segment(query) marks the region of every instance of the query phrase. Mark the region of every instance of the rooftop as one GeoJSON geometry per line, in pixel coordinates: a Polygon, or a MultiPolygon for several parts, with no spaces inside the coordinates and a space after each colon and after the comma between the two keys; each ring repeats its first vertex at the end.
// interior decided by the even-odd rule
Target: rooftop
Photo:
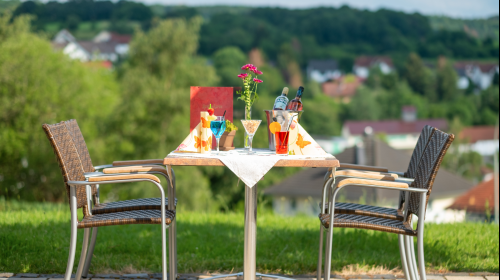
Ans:
{"type": "MultiPolygon", "coordinates": [[[[471,144],[475,143],[479,141],[490,140],[495,140],[495,126],[475,126],[473,127],[468,127],[463,129],[459,135],[459,138],[463,140],[467,140],[471,144]]],[[[496,136],[496,139],[498,139],[498,131],[496,136]]]]}
{"type": "Polygon", "coordinates": [[[464,194],[457,198],[453,204],[448,209],[461,210],[465,210],[468,212],[479,213],[483,214],[486,213],[486,205],[488,200],[489,207],[489,211],[493,212],[494,208],[494,179],[483,182],[473,188],[464,194]]]}
{"type": "Polygon", "coordinates": [[[362,56],[357,58],[354,65],[360,67],[371,67],[376,64],[380,63],[384,63],[391,67],[394,67],[393,63],[392,58],[391,58],[387,56],[362,56]]]}
{"type": "Polygon", "coordinates": [[[364,132],[366,127],[372,127],[374,133],[395,134],[420,134],[420,133],[425,125],[429,125],[437,128],[441,130],[446,131],[448,127],[446,119],[430,119],[426,120],[418,120],[411,122],[406,122],[402,120],[393,120],[371,121],[346,121],[343,127],[348,129],[351,135],[362,135],[364,132]]]}

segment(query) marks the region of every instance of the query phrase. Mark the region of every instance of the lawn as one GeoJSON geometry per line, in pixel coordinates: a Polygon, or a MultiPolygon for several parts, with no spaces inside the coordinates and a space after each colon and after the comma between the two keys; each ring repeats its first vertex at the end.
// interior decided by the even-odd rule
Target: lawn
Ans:
{"type": "MultiPolygon", "coordinates": [[[[64,273],[67,261],[70,231],[69,226],[69,207],[65,204],[4,202],[0,200],[0,271],[48,273],[64,273]]],[[[244,215],[240,213],[196,213],[180,212],[178,216],[178,257],[179,272],[231,271],[243,271],[243,249],[244,215]]],[[[257,254],[258,260],[257,264],[259,272],[274,272],[290,274],[306,274],[315,272],[316,268],[319,233],[319,224],[317,219],[309,217],[281,217],[261,210],[258,214],[257,254]]],[[[467,223],[468,224],[426,225],[426,264],[430,271],[478,271],[499,272],[499,226],[467,223]]],[[[160,227],[156,225],[128,225],[101,228],[90,272],[122,271],[126,268],[147,272],[161,272],[161,244],[160,227]]],[[[352,229],[337,229],[334,233],[334,271],[339,271],[350,265],[359,265],[363,270],[378,267],[393,269],[399,266],[399,254],[396,235],[352,229]]],[[[79,245],[82,239],[83,230],[79,230],[79,245]]],[[[77,251],[76,265],[79,258],[79,249],[77,251]]]]}

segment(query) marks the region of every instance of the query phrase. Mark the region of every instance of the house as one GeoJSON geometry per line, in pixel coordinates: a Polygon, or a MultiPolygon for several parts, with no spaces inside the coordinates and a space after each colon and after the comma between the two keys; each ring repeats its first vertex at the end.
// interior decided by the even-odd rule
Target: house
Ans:
{"type": "Polygon", "coordinates": [[[455,63],[454,67],[459,77],[457,87],[461,89],[467,89],[470,85],[471,80],[477,88],[481,90],[484,90],[488,88],[492,85],[495,75],[499,75],[499,65],[494,63],[488,63],[470,62],[464,61],[455,63]]]}
{"type": "Polygon", "coordinates": [[[310,80],[313,80],[319,83],[323,83],[330,80],[334,80],[339,78],[342,74],[339,69],[337,61],[333,60],[312,60],[308,62],[307,71],[307,75],[310,80]]]}
{"type": "Polygon", "coordinates": [[[322,90],[326,95],[331,97],[339,102],[349,103],[356,93],[357,90],[362,83],[361,79],[353,75],[346,75],[348,76],[343,76],[335,80],[330,82],[326,82],[322,84],[322,90]]]}
{"type": "Polygon", "coordinates": [[[401,120],[364,121],[345,121],[342,131],[342,136],[348,142],[348,146],[354,146],[360,141],[367,128],[375,134],[379,134],[383,135],[388,144],[393,148],[410,150],[414,148],[417,142],[422,129],[426,125],[430,125],[444,131],[446,131],[448,127],[446,119],[436,119],[418,120],[416,107],[410,106],[406,106],[402,108],[402,116],[401,120]]]}
{"type": "Polygon", "coordinates": [[[494,190],[495,186],[495,179],[490,179],[479,184],[455,199],[452,205],[447,208],[453,210],[459,211],[466,212],[466,219],[469,221],[478,221],[482,222],[487,221],[494,221],[494,210],[495,200],[494,202],[495,192],[494,190]]]}
{"type": "Polygon", "coordinates": [[[493,159],[494,155],[499,149],[498,133],[495,126],[476,126],[472,127],[467,127],[462,130],[459,135],[459,139],[463,141],[460,146],[460,150],[463,152],[469,151],[473,151],[478,153],[482,155],[485,161],[493,164],[493,159]]]}
{"type": "Polygon", "coordinates": [[[394,69],[393,61],[390,57],[384,56],[361,56],[356,59],[353,67],[353,71],[355,75],[363,79],[368,78],[371,69],[378,66],[382,73],[387,74],[391,73],[394,69]]]}
{"type": "Polygon", "coordinates": [[[107,61],[116,62],[120,57],[124,56],[128,53],[131,36],[118,34],[105,31],[100,32],[92,41],[78,41],[68,30],[62,30],[57,33],[52,42],[53,48],[61,51],[72,59],[79,60],[83,62],[94,61],[107,61]]]}
{"type": "MultiPolygon", "coordinates": [[[[320,210],[318,206],[321,200],[324,177],[327,169],[316,168],[304,170],[265,190],[264,194],[272,196],[274,213],[285,215],[295,215],[300,213],[313,216],[317,216],[320,210]]],[[[336,156],[341,163],[346,163],[363,165],[382,166],[386,167],[393,171],[405,171],[410,161],[411,154],[391,147],[372,135],[365,135],[358,145],[348,148],[336,156]]],[[[441,168],[435,182],[430,199],[426,220],[432,222],[442,222],[463,221],[465,213],[447,209],[457,197],[472,187],[473,183],[461,177],[441,168]]],[[[339,201],[353,202],[392,207],[397,207],[399,196],[399,191],[357,187],[347,187],[340,192],[339,201]]]]}

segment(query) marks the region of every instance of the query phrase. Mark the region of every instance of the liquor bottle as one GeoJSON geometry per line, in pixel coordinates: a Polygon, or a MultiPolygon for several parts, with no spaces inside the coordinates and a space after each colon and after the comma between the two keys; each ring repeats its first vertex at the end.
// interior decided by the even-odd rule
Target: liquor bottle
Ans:
{"type": "Polygon", "coordinates": [[[286,109],[286,110],[295,111],[302,111],[303,107],[301,100],[302,94],[303,96],[304,87],[299,87],[296,97],[294,98],[296,99],[291,100],[288,105],[286,109]]]}
{"type": "Polygon", "coordinates": [[[281,95],[276,98],[274,105],[273,110],[285,110],[289,100],[288,100],[287,96],[289,91],[288,87],[284,87],[281,95]]]}

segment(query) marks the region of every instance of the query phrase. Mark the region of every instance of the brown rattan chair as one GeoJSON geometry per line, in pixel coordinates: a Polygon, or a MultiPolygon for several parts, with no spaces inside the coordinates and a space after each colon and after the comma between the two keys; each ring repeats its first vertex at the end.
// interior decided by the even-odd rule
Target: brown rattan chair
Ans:
{"type": "MultiPolygon", "coordinates": [[[[77,239],[77,229],[84,229],[84,235],[81,255],[76,275],[76,280],[80,280],[86,258],[90,232],[90,228],[95,228],[105,226],[132,224],[162,224],[162,267],[163,279],[167,279],[166,229],[175,219],[175,210],[167,210],[165,194],[159,178],[152,174],[127,174],[111,175],[99,173],[89,175],[85,173],[83,163],[65,123],[61,123],[52,125],[44,124],[43,128],[54,150],[63,176],[67,194],[70,202],[71,218],[71,230],[70,249],[67,267],[64,280],[70,280],[74,263],[77,239]],[[91,185],[97,184],[112,184],[141,181],[154,183],[161,193],[160,203],[160,210],[138,210],[97,214],[93,212],[91,199],[93,191],[91,185]],[[79,221],[76,214],[78,208],[82,208],[83,219],[79,221]]],[[[171,256],[174,249],[171,242],[169,249],[171,256]]]]}
{"type": "MultiPolygon", "coordinates": [[[[398,172],[390,171],[384,167],[378,167],[349,164],[341,164],[340,169],[335,172],[335,178],[360,178],[364,179],[388,181],[401,180],[412,182],[415,177],[416,171],[425,150],[431,138],[438,129],[427,125],[423,128],[414,150],[406,172],[398,172]]],[[[357,215],[401,221],[405,220],[403,212],[406,198],[406,193],[401,190],[397,208],[391,208],[351,203],[343,203],[339,202],[335,203],[335,213],[340,214],[357,215]]],[[[401,257],[402,267],[405,272],[409,271],[405,256],[404,247],[402,245],[401,257]]],[[[320,242],[319,259],[322,259],[323,237],[323,226],[320,229],[320,242]]],[[[334,175],[330,168],[325,177],[325,185],[334,175]]],[[[321,271],[321,260],[318,263],[318,279],[320,279],[321,271]]],[[[324,207],[328,212],[328,203],[324,207]]],[[[406,240],[401,235],[400,239],[406,240]]]]}
{"type": "MultiPolygon", "coordinates": [[[[324,186],[321,215],[319,215],[322,227],[330,231],[327,238],[324,273],[326,277],[330,275],[331,269],[333,227],[366,229],[399,234],[400,255],[405,256],[408,267],[405,271],[406,279],[418,280],[417,267],[412,243],[409,238],[416,236],[418,240],[418,253],[420,276],[422,280],[426,280],[423,242],[425,213],[429,196],[432,190],[433,184],[444,156],[454,139],[454,135],[450,135],[440,131],[435,131],[423,153],[415,170],[415,180],[374,180],[359,178],[351,178],[332,176],[324,186]],[[380,217],[338,213],[336,208],[335,199],[340,190],[348,186],[356,186],[385,189],[397,191],[405,191],[408,198],[405,208],[403,220],[380,217]],[[413,214],[419,217],[417,230],[413,230],[412,221],[413,214]],[[327,211],[325,205],[327,201],[331,212],[327,211]],[[331,216],[330,212],[336,213],[331,216]]],[[[322,245],[320,245],[318,279],[321,279],[322,245]]]]}
{"type": "MultiPolygon", "coordinates": [[[[162,160],[146,160],[124,161],[119,165],[108,165],[94,166],[93,164],[83,135],[76,120],[72,119],[64,122],[69,133],[75,145],[83,166],[84,172],[91,175],[100,174],[154,174],[164,176],[169,183],[171,177],[175,176],[172,169],[168,170],[161,166],[162,160]],[[94,173],[99,170],[103,173],[94,173]]],[[[155,198],[136,199],[114,202],[100,203],[99,188],[99,184],[91,185],[93,206],[92,213],[97,214],[112,213],[139,210],[161,210],[161,198],[155,198]]],[[[98,228],[93,228],[86,261],[82,273],[82,277],[87,277],[94,251],[98,228]]],[[[175,219],[169,228],[169,236],[176,249],[176,224],[175,219]]],[[[170,271],[176,271],[176,250],[174,250],[173,255],[169,256],[171,265],[170,271]]],[[[175,197],[175,185],[171,183],[169,190],[169,197],[175,197]]],[[[175,210],[177,203],[177,199],[175,199],[175,204],[172,208],[168,203],[168,198],[165,198],[165,206],[170,210],[175,210]]]]}

